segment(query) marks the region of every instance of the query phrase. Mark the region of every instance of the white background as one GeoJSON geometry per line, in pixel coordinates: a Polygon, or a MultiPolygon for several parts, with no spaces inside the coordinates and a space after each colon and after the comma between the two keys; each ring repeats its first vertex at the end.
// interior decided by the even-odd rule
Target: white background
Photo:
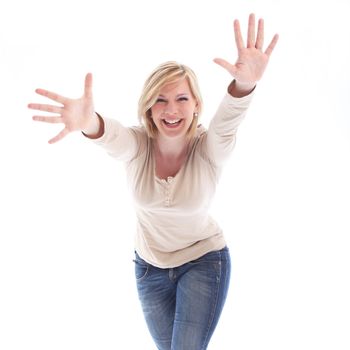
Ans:
{"type": "Polygon", "coordinates": [[[78,1],[37,1],[2,0],[0,7],[0,96],[1,100],[0,171],[0,350],[154,349],[138,302],[133,274],[133,236],[135,228],[134,214],[123,167],[78,133],[70,135],[54,146],[47,143],[63,126],[32,122],[33,112],[26,107],[29,102],[44,102],[43,98],[34,93],[35,88],[45,88],[70,97],[80,97],[86,72],[93,72],[96,110],[127,125],[137,125],[137,102],[144,80],[156,65],[167,60],[176,60],[191,66],[198,76],[205,104],[202,122],[206,127],[232,78],[211,60],[219,56],[235,62],[236,54],[232,25],[234,18],[240,19],[245,38],[249,12],[265,19],[267,43],[277,31],[281,36],[263,80],[259,84],[251,107],[239,130],[236,148],[224,172],[211,213],[223,228],[231,251],[233,267],[230,293],[220,322],[209,349],[350,350],[350,242],[350,167],[349,162],[350,140],[349,78],[350,46],[349,7],[346,1],[202,1],[78,1]]]}

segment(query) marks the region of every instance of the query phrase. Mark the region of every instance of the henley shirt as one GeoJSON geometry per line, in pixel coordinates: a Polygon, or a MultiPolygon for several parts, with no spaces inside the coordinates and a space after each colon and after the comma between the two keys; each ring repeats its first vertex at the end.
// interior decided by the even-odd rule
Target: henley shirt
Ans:
{"type": "Polygon", "coordinates": [[[238,98],[226,93],[207,129],[200,124],[197,128],[195,136],[190,143],[187,158],[176,175],[165,179],[157,178],[155,171],[154,140],[148,136],[144,125],[126,127],[116,120],[108,118],[103,118],[105,126],[104,134],[100,138],[91,140],[106,150],[110,156],[120,161],[124,162],[129,186],[132,194],[136,215],[135,249],[141,258],[153,265],[160,268],[173,268],[198,258],[208,252],[224,248],[226,244],[223,232],[219,225],[209,214],[210,207],[223,166],[233,149],[236,141],[237,128],[245,115],[254,92],[246,96],[238,98]]]}

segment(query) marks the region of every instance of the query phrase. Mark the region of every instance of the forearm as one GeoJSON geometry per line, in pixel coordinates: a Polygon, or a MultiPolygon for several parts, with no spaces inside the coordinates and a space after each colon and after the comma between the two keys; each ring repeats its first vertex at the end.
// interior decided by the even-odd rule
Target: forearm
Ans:
{"type": "Polygon", "coordinates": [[[220,165],[229,157],[234,147],[236,138],[236,134],[238,127],[243,120],[255,92],[252,92],[245,95],[247,96],[235,97],[230,94],[226,94],[218,109],[210,123],[207,134],[206,147],[206,152],[209,158],[216,164],[220,165]]]}
{"type": "Polygon", "coordinates": [[[250,94],[255,88],[256,84],[249,84],[241,83],[237,81],[234,79],[229,85],[227,90],[230,95],[234,97],[239,97],[237,98],[243,97],[250,94]]]}

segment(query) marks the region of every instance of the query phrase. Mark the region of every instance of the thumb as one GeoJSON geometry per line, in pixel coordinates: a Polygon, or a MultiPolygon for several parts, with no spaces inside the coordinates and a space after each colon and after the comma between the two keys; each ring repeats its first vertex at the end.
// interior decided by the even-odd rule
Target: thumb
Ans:
{"type": "Polygon", "coordinates": [[[92,99],[93,94],[92,93],[92,73],[88,73],[85,78],[84,93],[85,97],[92,99]]]}
{"type": "Polygon", "coordinates": [[[220,58],[215,58],[213,61],[217,64],[224,68],[225,69],[232,75],[234,75],[237,70],[236,66],[231,64],[225,60],[220,58]]]}

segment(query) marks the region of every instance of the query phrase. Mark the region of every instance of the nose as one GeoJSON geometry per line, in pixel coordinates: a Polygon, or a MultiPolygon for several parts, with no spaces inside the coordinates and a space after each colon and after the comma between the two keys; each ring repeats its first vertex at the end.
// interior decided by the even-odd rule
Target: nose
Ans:
{"type": "Polygon", "coordinates": [[[164,114],[172,115],[177,114],[177,110],[176,103],[171,101],[168,101],[164,107],[164,114]]]}

